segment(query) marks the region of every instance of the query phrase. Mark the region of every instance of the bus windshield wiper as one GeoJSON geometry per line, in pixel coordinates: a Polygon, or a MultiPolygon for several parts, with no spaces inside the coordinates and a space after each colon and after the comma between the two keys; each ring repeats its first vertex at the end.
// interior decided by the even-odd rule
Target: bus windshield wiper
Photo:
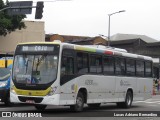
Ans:
{"type": "Polygon", "coordinates": [[[28,61],[29,61],[26,55],[25,53],[23,57],[25,58],[25,64],[24,64],[26,68],[26,70],[25,75],[27,73],[28,67],[28,61]]]}
{"type": "Polygon", "coordinates": [[[42,61],[43,59],[44,61],[44,58],[48,55],[42,55],[39,59],[38,57],[38,61],[36,65],[36,72],[38,68],[38,67],[42,61]]]}

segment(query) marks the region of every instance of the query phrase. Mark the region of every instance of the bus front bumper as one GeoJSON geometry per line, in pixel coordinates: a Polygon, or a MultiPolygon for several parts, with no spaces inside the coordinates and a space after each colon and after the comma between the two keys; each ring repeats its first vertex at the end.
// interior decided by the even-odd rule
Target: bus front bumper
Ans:
{"type": "Polygon", "coordinates": [[[10,92],[10,98],[11,102],[16,103],[24,103],[33,104],[37,104],[52,105],[59,105],[59,101],[60,95],[59,94],[55,94],[51,96],[26,96],[18,95],[14,93],[10,92]]]}
{"type": "Polygon", "coordinates": [[[0,102],[3,102],[7,100],[7,97],[9,97],[9,89],[4,88],[0,88],[0,102]]]}

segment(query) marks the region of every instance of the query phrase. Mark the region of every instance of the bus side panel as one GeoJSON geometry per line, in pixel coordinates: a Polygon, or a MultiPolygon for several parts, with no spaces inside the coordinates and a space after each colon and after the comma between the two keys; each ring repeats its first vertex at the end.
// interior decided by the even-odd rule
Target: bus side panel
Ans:
{"type": "Polygon", "coordinates": [[[111,102],[115,101],[116,96],[115,96],[114,92],[115,94],[115,77],[111,76],[107,76],[99,75],[100,76],[94,75],[90,75],[89,74],[88,79],[86,79],[85,83],[88,89],[88,99],[87,103],[98,103],[107,102],[111,102]]]}
{"type": "Polygon", "coordinates": [[[60,95],[60,104],[63,105],[75,104],[76,97],[79,89],[81,88],[85,88],[87,91],[87,103],[94,103],[111,102],[115,102],[119,99],[117,98],[119,97],[115,96],[115,77],[111,76],[107,76],[99,75],[100,76],[94,75],[83,75],[81,76],[71,80],[70,81],[66,83],[61,86],[60,95]]]}
{"type": "Polygon", "coordinates": [[[137,84],[138,96],[138,100],[144,100],[148,99],[152,97],[152,90],[153,82],[152,78],[137,78],[137,84]]]}
{"type": "Polygon", "coordinates": [[[136,92],[137,94],[137,78],[133,77],[116,77],[116,94],[117,94],[119,99],[117,100],[121,102],[124,101],[125,101],[126,93],[129,88],[131,88],[133,91],[133,97],[136,97],[134,96],[136,92]]]}
{"type": "Polygon", "coordinates": [[[66,105],[69,104],[67,105],[74,104],[75,104],[76,92],[75,84],[74,84],[76,79],[77,79],[76,77],[75,79],[71,79],[71,80],[61,85],[60,90],[60,105],[66,105]]]}

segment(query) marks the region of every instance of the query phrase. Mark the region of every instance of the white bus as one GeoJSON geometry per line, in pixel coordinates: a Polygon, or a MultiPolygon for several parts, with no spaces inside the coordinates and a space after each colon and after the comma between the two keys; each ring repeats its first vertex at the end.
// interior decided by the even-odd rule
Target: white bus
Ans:
{"type": "Polygon", "coordinates": [[[128,108],[132,106],[132,101],[141,100],[145,100],[152,97],[152,92],[153,83],[152,74],[152,58],[150,57],[139,55],[129,53],[124,50],[104,47],[98,46],[89,46],[77,45],[55,41],[56,42],[30,43],[26,43],[17,45],[15,52],[14,59],[11,84],[10,91],[10,98],[11,102],[16,103],[29,103],[34,105],[37,110],[44,110],[47,105],[64,105],[70,106],[71,109],[75,111],[82,111],[85,103],[91,108],[95,107],[99,107],[101,103],[105,103],[110,102],[117,103],[117,107],[123,107],[128,108]]]}

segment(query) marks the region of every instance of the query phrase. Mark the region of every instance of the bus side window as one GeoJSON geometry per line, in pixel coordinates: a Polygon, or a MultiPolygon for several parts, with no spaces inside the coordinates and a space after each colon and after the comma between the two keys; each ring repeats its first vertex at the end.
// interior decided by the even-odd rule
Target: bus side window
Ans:
{"type": "Polygon", "coordinates": [[[87,53],[77,52],[77,73],[79,74],[83,74],[88,73],[88,61],[89,63],[88,58],[88,54],[87,53]]]}
{"type": "Polygon", "coordinates": [[[135,71],[136,73],[135,68],[135,60],[131,59],[126,59],[126,72],[127,76],[135,76],[135,71]]]}
{"type": "Polygon", "coordinates": [[[136,64],[136,75],[139,77],[144,77],[144,62],[142,61],[138,61],[137,59],[136,64]]]}
{"type": "Polygon", "coordinates": [[[96,60],[97,72],[98,73],[102,73],[102,57],[101,56],[97,56],[96,60]]]}
{"type": "Polygon", "coordinates": [[[112,57],[105,57],[103,58],[104,64],[104,74],[109,75],[113,75],[114,73],[114,58],[112,57]]]}
{"type": "Polygon", "coordinates": [[[102,57],[98,55],[97,56],[95,55],[90,55],[90,72],[93,73],[102,73],[102,57]]]}
{"type": "Polygon", "coordinates": [[[62,58],[61,69],[61,76],[66,75],[73,75],[73,71],[74,71],[73,67],[74,61],[73,63],[73,58],[71,57],[67,57],[63,56],[62,58]]]}
{"type": "Polygon", "coordinates": [[[125,59],[123,58],[118,58],[118,56],[115,60],[116,74],[117,75],[125,75],[126,71],[125,66],[125,59]]]}
{"type": "Polygon", "coordinates": [[[97,72],[96,65],[96,56],[94,55],[90,55],[90,72],[92,73],[96,73],[97,72]]]}
{"type": "Polygon", "coordinates": [[[152,63],[147,61],[145,63],[145,77],[152,77],[152,63]]]}

